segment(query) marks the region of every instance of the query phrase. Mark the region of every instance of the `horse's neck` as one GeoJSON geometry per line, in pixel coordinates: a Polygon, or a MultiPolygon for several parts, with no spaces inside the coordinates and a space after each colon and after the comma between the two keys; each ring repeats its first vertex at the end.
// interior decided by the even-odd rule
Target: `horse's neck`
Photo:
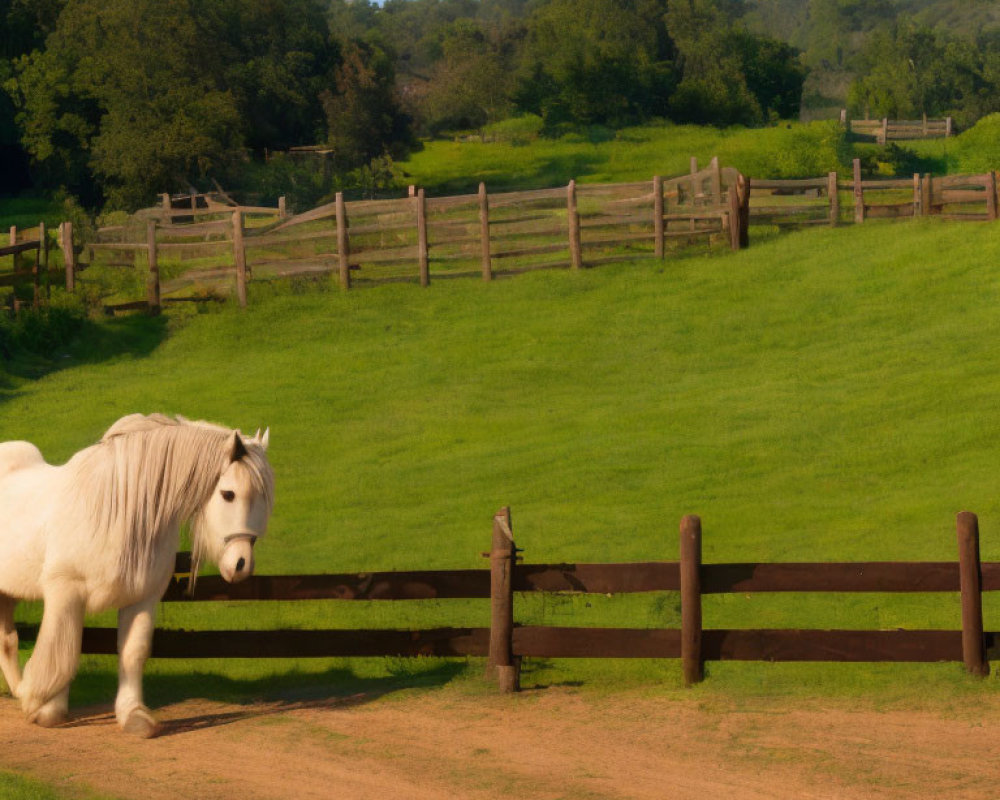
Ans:
{"type": "Polygon", "coordinates": [[[165,553],[176,550],[179,525],[194,516],[207,499],[218,477],[221,434],[203,429],[172,425],[152,431],[114,436],[81,453],[66,466],[77,473],[79,499],[88,508],[95,527],[94,534],[116,553],[120,580],[136,588],[150,578],[150,571],[157,572],[165,553]]]}

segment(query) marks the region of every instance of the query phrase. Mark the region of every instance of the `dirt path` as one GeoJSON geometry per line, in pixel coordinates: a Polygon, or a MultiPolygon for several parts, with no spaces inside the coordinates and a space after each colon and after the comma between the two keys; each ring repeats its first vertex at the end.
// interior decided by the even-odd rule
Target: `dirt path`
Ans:
{"type": "Polygon", "coordinates": [[[917,712],[852,711],[844,707],[802,709],[787,700],[732,701],[715,697],[644,697],[636,693],[602,697],[556,688],[509,697],[478,695],[451,689],[372,698],[361,696],[325,701],[238,706],[193,700],[159,709],[165,732],[155,740],[137,741],[119,733],[106,710],[87,711],[62,729],[46,730],[24,724],[11,699],[0,698],[0,768],[27,773],[62,787],[76,787],[136,800],[323,798],[431,800],[473,800],[503,798],[559,800],[725,798],[979,798],[994,795],[1000,776],[1000,701],[988,697],[982,705],[917,712]]]}

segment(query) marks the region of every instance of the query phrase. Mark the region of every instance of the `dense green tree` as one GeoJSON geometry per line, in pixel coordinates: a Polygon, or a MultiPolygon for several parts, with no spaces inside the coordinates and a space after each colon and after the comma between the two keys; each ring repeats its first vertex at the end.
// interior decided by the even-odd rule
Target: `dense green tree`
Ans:
{"type": "Polygon", "coordinates": [[[51,30],[65,0],[0,0],[0,193],[16,192],[29,185],[28,156],[21,142],[20,130],[16,122],[16,109],[10,96],[1,89],[14,76],[14,61],[44,43],[44,38],[51,30]]]}
{"type": "Polygon", "coordinates": [[[131,208],[149,199],[153,193],[169,189],[234,157],[240,150],[239,115],[232,95],[218,84],[217,71],[205,63],[205,50],[193,17],[190,0],[69,0],[44,48],[18,60],[12,89],[26,146],[33,158],[48,170],[51,178],[86,196],[88,174],[94,174],[112,204],[131,208]]]}
{"type": "Polygon", "coordinates": [[[867,113],[876,117],[913,118],[925,114],[932,116],[954,116],[962,126],[971,124],[980,117],[1000,109],[1000,33],[980,34],[975,41],[957,38],[907,20],[875,32],[858,58],[860,77],[850,86],[849,105],[854,114],[867,113]]]}
{"type": "Polygon", "coordinates": [[[293,145],[311,144],[321,141],[325,135],[325,118],[320,96],[323,91],[334,85],[336,69],[340,62],[338,38],[331,37],[328,27],[328,4],[322,0],[259,0],[237,3],[226,0],[199,0],[195,9],[205,45],[211,47],[225,87],[232,93],[240,115],[242,135],[247,146],[258,152],[268,149],[284,149],[293,145]]]}
{"type": "Polygon", "coordinates": [[[478,23],[472,20],[459,20],[445,27],[441,36],[441,56],[431,68],[426,88],[416,107],[425,129],[432,133],[444,129],[460,129],[475,128],[505,118],[512,109],[511,97],[514,86],[512,49],[504,46],[510,42],[494,38],[478,23]]]}
{"type": "Polygon", "coordinates": [[[772,116],[787,117],[797,113],[805,75],[796,50],[787,44],[751,32],[733,23],[742,14],[742,6],[734,3],[725,4],[710,0],[671,0],[666,17],[667,27],[678,51],[677,64],[682,78],[670,102],[671,112],[675,119],[710,124],[757,124],[772,116]]]}
{"type": "Polygon", "coordinates": [[[541,115],[549,125],[565,122],[616,125],[666,113],[669,93],[673,86],[672,47],[663,22],[665,7],[663,0],[553,0],[537,8],[528,20],[528,33],[517,100],[521,109],[541,115]]]}
{"type": "Polygon", "coordinates": [[[336,88],[323,93],[322,100],[327,119],[328,141],[334,151],[334,162],[339,171],[344,171],[366,164],[397,143],[405,141],[408,135],[406,121],[400,112],[395,94],[393,61],[389,53],[373,42],[353,41],[344,45],[342,61],[336,72],[336,88]]]}

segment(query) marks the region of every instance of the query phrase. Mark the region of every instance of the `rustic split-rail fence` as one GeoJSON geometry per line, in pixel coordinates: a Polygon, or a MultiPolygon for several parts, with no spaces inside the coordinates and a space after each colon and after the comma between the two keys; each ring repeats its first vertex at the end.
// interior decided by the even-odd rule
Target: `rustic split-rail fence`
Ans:
{"type": "MultiPolygon", "coordinates": [[[[1000,563],[980,563],[977,515],[965,511],[957,515],[957,560],[952,562],[702,563],[702,524],[698,516],[685,516],[680,525],[679,561],[605,564],[523,564],[515,542],[509,507],[494,516],[487,568],[310,575],[256,575],[234,586],[215,576],[201,576],[192,595],[188,593],[190,556],[179,554],[176,573],[163,599],[167,603],[236,601],[363,600],[388,601],[471,598],[490,600],[489,626],[416,630],[155,630],[152,652],[154,658],[279,658],[421,656],[486,658],[487,673],[505,691],[517,691],[522,658],[630,658],[679,659],[685,684],[702,681],[705,661],[963,662],[969,674],[988,675],[988,652],[1000,642],[1000,634],[983,630],[982,591],[1000,591],[1000,563]],[[868,630],[718,629],[704,623],[701,600],[706,594],[759,592],[894,593],[958,592],[961,597],[961,624],[956,630],[868,630]],[[519,625],[514,614],[514,594],[532,592],[609,594],[643,592],[680,592],[681,628],[596,628],[519,625]]],[[[115,628],[86,628],[83,637],[84,653],[115,654],[117,638],[115,628]]],[[[26,639],[37,634],[37,626],[19,626],[26,639]]]]}
{"type": "Polygon", "coordinates": [[[915,140],[951,137],[955,131],[952,118],[929,119],[925,113],[920,120],[896,120],[887,118],[875,119],[848,119],[847,109],[841,109],[840,121],[849,135],[861,141],[871,141],[884,145],[891,141],[915,140]]]}
{"type": "Polygon", "coordinates": [[[291,216],[282,202],[276,207],[237,206],[230,198],[198,195],[163,202],[132,217],[124,224],[100,229],[90,242],[75,242],[71,222],[59,226],[58,248],[63,265],[54,265],[46,231],[11,232],[11,246],[0,250],[0,258],[12,256],[13,272],[0,274],[0,286],[32,280],[35,306],[46,288],[64,275],[67,290],[88,277],[85,269],[99,264],[129,271],[146,296],[106,300],[108,312],[142,309],[158,311],[164,303],[209,299],[234,290],[239,303],[246,306],[248,282],[333,273],[343,288],[389,282],[419,282],[422,287],[441,279],[472,275],[484,279],[548,268],[584,268],[611,262],[666,259],[677,246],[722,242],[735,249],[748,246],[750,226],[842,225],[874,219],[934,216],[955,221],[993,221],[998,217],[997,173],[938,177],[916,174],[906,179],[872,180],[863,178],[859,159],[848,177],[834,172],[819,178],[784,180],[750,179],[713,159],[705,169],[692,158],[690,174],[633,183],[569,185],[550,189],[489,193],[483,183],[476,194],[429,198],[424,190],[411,186],[411,196],[396,199],[348,201],[339,193],[334,202],[291,216]],[[170,260],[170,278],[161,280],[160,260],[170,260]],[[35,260],[27,264],[23,254],[34,250],[35,260]]]}

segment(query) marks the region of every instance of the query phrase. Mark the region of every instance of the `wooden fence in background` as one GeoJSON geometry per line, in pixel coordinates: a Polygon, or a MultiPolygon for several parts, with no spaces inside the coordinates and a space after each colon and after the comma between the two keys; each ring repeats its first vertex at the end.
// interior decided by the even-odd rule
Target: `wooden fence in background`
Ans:
{"type": "Polygon", "coordinates": [[[98,239],[86,246],[93,254],[126,253],[122,266],[135,266],[138,254],[147,256],[149,280],[146,300],[116,305],[115,309],[156,308],[172,293],[198,283],[235,279],[237,298],[245,306],[247,280],[334,272],[343,288],[367,283],[417,281],[425,287],[433,279],[474,275],[490,281],[494,276],[550,268],[595,266],[606,262],[664,258],[668,241],[702,242],[721,237],[734,249],[747,245],[747,180],[732,168],[721,168],[717,159],[701,170],[693,158],[690,174],[622,184],[585,184],[518,192],[489,193],[482,183],[477,194],[429,198],[421,188],[405,199],[346,201],[340,193],[332,203],[288,217],[282,209],[235,207],[216,202],[176,201],[143,212],[128,224],[99,230],[98,239]],[[188,270],[170,282],[160,282],[157,256],[165,251],[184,258],[208,257],[232,263],[188,270]],[[248,223],[248,217],[275,216],[272,221],[248,223]]]}
{"type": "Polygon", "coordinates": [[[751,180],[750,223],[774,225],[835,225],[847,222],[863,223],[866,219],[934,216],[957,221],[993,221],[998,217],[997,176],[994,172],[977,175],[961,175],[938,177],[916,174],[906,179],[866,180],[862,178],[860,160],[854,159],[852,177],[846,181],[833,171],[823,178],[792,180],[751,180]]]}
{"type": "MultiPolygon", "coordinates": [[[[420,282],[471,275],[485,279],[545,268],[582,268],[609,262],[666,258],[669,241],[684,245],[722,240],[734,248],[748,246],[750,225],[802,226],[862,223],[869,219],[931,216],[964,221],[990,221],[998,217],[997,174],[869,180],[862,178],[860,160],[854,160],[852,175],[789,180],[747,179],[734,169],[720,167],[717,158],[701,170],[693,158],[690,174],[625,184],[570,184],[566,187],[518,192],[488,193],[484,184],[476,194],[435,198],[416,188],[409,198],[348,202],[339,194],[334,202],[290,217],[283,208],[238,206],[211,196],[165,197],[160,205],[133,216],[126,224],[100,229],[94,241],[74,244],[71,222],[60,226],[60,242],[67,289],[72,290],[82,269],[96,263],[131,270],[140,281],[145,266],[145,298],[107,304],[107,311],[146,309],[157,312],[163,303],[203,299],[235,285],[237,300],[246,305],[248,281],[333,273],[343,287],[386,282],[420,282]],[[170,257],[172,278],[161,281],[159,261],[165,253],[170,257]]],[[[13,238],[11,247],[0,252],[15,259],[14,273],[0,275],[0,286],[34,277],[36,305],[40,284],[52,281],[47,237],[36,237],[39,267],[23,268],[16,259],[35,246],[13,238]]]]}
{"type": "MultiPolygon", "coordinates": [[[[72,223],[67,222],[60,225],[57,234],[57,242],[65,263],[70,266],[53,270],[50,263],[51,237],[43,221],[35,228],[17,230],[16,226],[10,226],[8,247],[0,247],[0,258],[11,257],[11,270],[0,274],[0,286],[10,286],[30,280],[32,287],[32,305],[36,310],[40,306],[42,294],[47,291],[53,278],[61,278],[65,273],[67,289],[73,289],[74,259],[72,251],[72,223]],[[34,257],[25,261],[24,254],[34,252],[34,257]]],[[[17,314],[22,301],[13,293],[10,298],[12,313],[17,314]]]]}
{"type": "Polygon", "coordinates": [[[884,145],[891,141],[914,140],[936,138],[947,138],[953,136],[953,122],[951,117],[939,119],[928,119],[925,114],[920,120],[893,120],[886,118],[876,120],[866,119],[848,119],[846,110],[841,110],[841,123],[854,138],[871,141],[884,145]]]}
{"type": "MultiPolygon", "coordinates": [[[[702,680],[705,660],[878,662],[963,662],[970,673],[983,676],[989,671],[987,652],[1000,642],[1000,633],[984,632],[981,592],[1000,590],[1000,563],[980,563],[977,516],[965,511],[957,516],[958,559],[954,562],[743,563],[702,564],[701,556],[701,520],[689,515],[680,522],[680,561],[612,564],[520,564],[508,508],[494,516],[489,569],[445,570],[290,576],[256,575],[234,586],[213,575],[200,578],[192,598],[186,594],[191,559],[185,553],[178,556],[178,570],[163,599],[170,603],[234,601],[490,599],[490,626],[417,630],[156,630],[151,655],[158,658],[290,658],[368,656],[486,656],[487,672],[505,690],[517,690],[521,658],[679,658],[686,683],[702,680]],[[705,594],[758,592],[945,592],[961,594],[961,627],[956,630],[869,630],[715,629],[703,625],[702,598],[705,594]],[[680,592],[682,626],[678,629],[557,627],[516,624],[513,594],[522,592],[579,593],[680,592]]],[[[111,628],[87,628],[83,634],[84,653],[115,654],[116,630],[111,628]]],[[[37,626],[21,625],[18,630],[28,639],[37,634],[37,626]]]]}

